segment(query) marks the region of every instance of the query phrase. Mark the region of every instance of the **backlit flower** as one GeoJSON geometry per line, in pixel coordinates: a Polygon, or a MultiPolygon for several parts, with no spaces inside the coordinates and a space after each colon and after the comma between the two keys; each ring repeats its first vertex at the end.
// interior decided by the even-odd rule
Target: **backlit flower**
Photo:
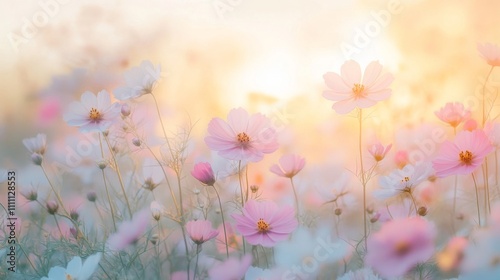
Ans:
{"type": "Polygon", "coordinates": [[[471,114],[470,110],[465,109],[464,104],[456,102],[454,103],[446,103],[440,110],[435,112],[435,115],[442,121],[446,123],[455,128],[456,127],[470,118],[471,114]]]}
{"type": "Polygon", "coordinates": [[[97,268],[98,265],[101,258],[102,253],[96,253],[96,254],[89,256],[82,265],[82,259],[78,256],[73,257],[73,259],[68,263],[67,268],[56,266],[51,268],[48,274],[48,277],[42,277],[41,280],[86,280],[90,278],[97,268]]]}
{"type": "Polygon", "coordinates": [[[285,240],[296,228],[298,223],[295,217],[294,208],[287,206],[281,209],[272,201],[268,201],[258,202],[254,200],[249,200],[242,210],[242,214],[233,214],[232,216],[236,221],[236,229],[245,237],[247,242],[253,245],[261,245],[265,247],[272,247],[278,242],[285,240]]]}
{"type": "Polygon", "coordinates": [[[389,145],[385,147],[379,142],[377,142],[369,147],[368,151],[377,162],[382,161],[390,150],[391,150],[392,146],[392,144],[389,144],[389,145]]]}
{"type": "Polygon", "coordinates": [[[484,44],[479,44],[478,43],[477,48],[480,54],[486,61],[489,65],[494,66],[500,66],[500,48],[496,45],[490,43],[486,43],[484,44]]]}
{"type": "Polygon", "coordinates": [[[279,165],[277,164],[271,166],[270,171],[275,174],[282,177],[291,178],[295,176],[296,174],[302,170],[305,164],[305,159],[297,155],[288,155],[282,156],[279,160],[279,165]]]}
{"type": "Polygon", "coordinates": [[[323,77],[326,84],[330,90],[324,91],[323,96],[329,100],[338,101],[331,106],[338,114],[346,114],[357,108],[367,108],[375,105],[378,101],[382,101],[390,97],[391,93],[389,86],[394,78],[390,73],[382,74],[382,65],[376,61],[371,62],[367,67],[362,77],[360,65],[353,60],[349,60],[342,65],[341,70],[341,75],[331,72],[326,73],[323,77]]]}
{"type": "Polygon", "coordinates": [[[140,97],[141,95],[152,93],[154,87],[159,79],[161,74],[161,70],[160,65],[155,66],[149,61],[143,61],[140,66],[131,68],[131,69],[124,73],[124,77],[126,86],[120,87],[114,90],[114,94],[117,99],[123,100],[140,97]]]}
{"type": "Polygon", "coordinates": [[[32,153],[36,153],[43,156],[46,150],[46,135],[44,134],[39,133],[36,137],[28,138],[23,139],[22,141],[25,147],[32,153]]]}
{"type": "Polygon", "coordinates": [[[457,269],[460,265],[462,261],[464,255],[464,251],[468,243],[467,239],[463,237],[454,237],[449,241],[444,250],[436,255],[436,260],[438,267],[442,270],[446,272],[457,269]]]}
{"type": "Polygon", "coordinates": [[[415,187],[424,181],[427,180],[432,173],[432,167],[428,164],[421,164],[417,166],[410,165],[406,165],[403,169],[398,169],[393,171],[390,175],[386,176],[382,176],[380,179],[380,189],[374,191],[374,196],[381,198],[387,198],[391,197],[396,196],[403,193],[412,193],[414,188],[415,187]]]}
{"type": "Polygon", "coordinates": [[[434,249],[434,240],[436,236],[436,231],[433,225],[422,218],[418,217],[394,220],[386,222],[379,231],[370,235],[368,241],[367,255],[365,257],[366,264],[371,267],[383,277],[389,278],[402,276],[419,263],[425,262],[433,255],[434,249]]]}
{"type": "Polygon", "coordinates": [[[99,92],[97,96],[91,92],[88,91],[82,94],[81,98],[81,102],[72,102],[69,106],[69,110],[64,116],[64,120],[71,126],[78,126],[82,132],[95,132],[93,131],[103,132],[110,127],[120,114],[120,104],[116,103],[111,103],[111,99],[109,93],[104,90],[99,92]]]}
{"type": "Polygon", "coordinates": [[[202,183],[208,186],[213,186],[216,180],[211,166],[210,164],[205,162],[201,162],[196,164],[191,172],[192,176],[202,183]]]}
{"type": "Polygon", "coordinates": [[[208,131],[209,135],[204,140],[211,150],[218,151],[219,155],[227,159],[234,160],[245,160],[255,162],[262,160],[264,154],[272,153],[278,149],[278,144],[276,138],[276,133],[275,129],[271,127],[271,123],[269,119],[261,114],[254,114],[250,116],[244,109],[238,108],[230,111],[227,118],[229,120],[226,122],[219,118],[212,119],[208,125],[208,131]]]}
{"type": "Polygon", "coordinates": [[[456,137],[453,142],[447,141],[442,144],[439,154],[433,162],[433,166],[438,177],[445,177],[451,175],[466,175],[470,174],[479,166],[483,163],[485,157],[494,149],[485,133],[481,130],[477,130],[473,131],[461,131],[456,137]]]}
{"type": "Polygon", "coordinates": [[[203,243],[216,237],[219,233],[219,231],[212,228],[212,225],[210,221],[202,220],[197,220],[195,221],[190,221],[186,223],[186,229],[188,234],[193,242],[199,245],[203,243]]]}

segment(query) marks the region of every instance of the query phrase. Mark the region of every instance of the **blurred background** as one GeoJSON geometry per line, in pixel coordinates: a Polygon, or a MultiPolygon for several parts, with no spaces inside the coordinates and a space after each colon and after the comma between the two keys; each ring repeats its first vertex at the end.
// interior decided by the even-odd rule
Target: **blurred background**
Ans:
{"type": "MultiPolygon", "coordinates": [[[[87,90],[95,92],[104,89],[111,91],[123,82],[121,73],[146,59],[162,66],[162,78],[155,92],[162,105],[162,114],[173,126],[191,121],[196,123],[193,134],[199,148],[206,149],[202,140],[206,133],[206,124],[215,116],[225,118],[229,109],[241,106],[253,113],[261,111],[282,124],[282,152],[299,152],[311,162],[328,161],[334,154],[340,163],[355,157],[356,122],[353,117],[337,115],[330,107],[332,103],[321,96],[325,87],[322,77],[326,71],[339,72],[341,66],[347,59],[355,59],[364,67],[372,60],[379,60],[395,77],[393,96],[370,111],[366,142],[376,138],[399,149],[421,123],[440,124],[433,112],[449,101],[467,102],[480,86],[489,69],[476,50],[477,43],[490,42],[499,44],[498,14],[500,10],[500,2],[494,0],[486,1],[379,0],[375,1],[311,0],[180,0],[114,1],[41,0],[16,2],[1,0],[0,74],[0,165],[5,168],[29,163],[29,153],[24,149],[21,140],[40,132],[48,134],[49,143],[66,134],[76,133],[76,129],[68,127],[61,118],[67,106],[87,90]],[[399,147],[396,139],[403,139],[399,147]]],[[[136,102],[150,102],[147,97],[136,102]]],[[[492,80],[500,80],[494,72],[492,80]]]]}

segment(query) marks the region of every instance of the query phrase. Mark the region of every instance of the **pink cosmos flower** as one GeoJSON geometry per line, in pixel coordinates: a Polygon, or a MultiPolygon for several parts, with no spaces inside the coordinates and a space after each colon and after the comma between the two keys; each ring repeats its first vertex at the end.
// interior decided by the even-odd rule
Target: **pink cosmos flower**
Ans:
{"type": "Polygon", "coordinates": [[[438,177],[445,177],[451,175],[467,175],[473,172],[476,168],[482,164],[485,157],[494,149],[485,133],[481,130],[477,130],[473,131],[460,131],[453,142],[447,141],[442,144],[438,157],[433,162],[434,168],[438,177]]]}
{"type": "Polygon", "coordinates": [[[190,221],[186,223],[186,229],[192,241],[199,245],[203,243],[216,237],[219,233],[220,232],[212,228],[212,225],[210,221],[202,220],[197,220],[195,221],[190,221]]]}
{"type": "Polygon", "coordinates": [[[212,119],[208,125],[208,131],[209,135],[204,140],[211,150],[218,151],[219,155],[227,159],[234,160],[245,160],[255,162],[262,160],[264,154],[271,153],[278,149],[278,144],[276,140],[276,132],[271,126],[270,120],[262,114],[254,114],[250,116],[244,109],[238,108],[230,111],[227,118],[229,120],[226,122],[219,118],[212,119]]]}
{"type": "Polygon", "coordinates": [[[470,118],[471,114],[470,110],[465,109],[464,105],[460,103],[456,102],[454,103],[446,103],[440,110],[435,112],[435,115],[442,121],[446,123],[455,128],[456,127],[463,122],[464,122],[470,118]]]}
{"type": "Polygon", "coordinates": [[[379,142],[378,142],[370,146],[368,150],[375,160],[375,161],[379,162],[383,160],[387,154],[391,149],[392,148],[392,144],[389,144],[389,145],[385,147],[379,142]]]}
{"type": "Polygon", "coordinates": [[[252,262],[252,256],[247,253],[241,260],[236,258],[230,258],[224,262],[211,268],[208,272],[210,279],[225,280],[230,280],[241,279],[244,277],[252,262]]]}
{"type": "Polygon", "coordinates": [[[205,162],[201,162],[196,164],[191,172],[192,176],[202,183],[208,186],[212,186],[215,184],[216,180],[214,174],[214,173],[210,164],[205,162]]]}
{"type": "Polygon", "coordinates": [[[331,106],[338,114],[347,114],[357,107],[360,108],[367,108],[375,105],[378,101],[382,101],[390,97],[392,91],[388,87],[394,79],[392,75],[388,73],[381,75],[382,69],[382,65],[375,61],[371,62],[366,68],[362,77],[360,65],[353,60],[349,60],[342,65],[341,70],[341,75],[331,72],[327,72],[323,77],[326,84],[330,90],[324,91],[323,96],[329,100],[338,101],[331,106]]]}
{"type": "Polygon", "coordinates": [[[232,216],[236,221],[236,229],[246,238],[247,242],[253,245],[261,245],[265,247],[273,247],[276,243],[286,239],[290,233],[294,231],[298,225],[293,208],[288,206],[281,209],[273,202],[271,201],[258,202],[254,200],[249,200],[245,205],[242,211],[242,214],[233,214],[232,216]]]}
{"type": "Polygon", "coordinates": [[[500,48],[496,45],[489,43],[487,43],[482,45],[480,44],[477,45],[477,48],[480,54],[486,61],[489,65],[494,66],[500,66],[500,48]]]}
{"type": "Polygon", "coordinates": [[[427,261],[433,255],[434,247],[434,240],[436,236],[436,231],[433,225],[419,217],[412,217],[412,218],[393,220],[385,223],[378,232],[372,233],[368,239],[368,251],[365,260],[366,264],[371,267],[383,277],[389,278],[402,276],[419,263],[427,261]]]}
{"type": "MultiPolygon", "coordinates": [[[[241,236],[235,233],[232,225],[228,223],[226,223],[226,228],[228,243],[228,247],[229,253],[231,253],[239,249],[241,245],[242,241],[242,240],[241,236]]],[[[222,253],[226,253],[226,248],[225,244],[226,244],[224,235],[219,235],[216,240],[216,247],[218,252],[222,254],[222,253]]],[[[217,230],[220,232],[223,232],[223,224],[220,224],[217,230]]]]}
{"type": "Polygon", "coordinates": [[[282,156],[279,160],[279,165],[277,164],[271,166],[270,171],[275,174],[282,177],[291,178],[295,176],[296,174],[302,170],[305,164],[305,159],[297,155],[286,155],[282,156]]]}
{"type": "Polygon", "coordinates": [[[146,230],[146,229],[150,222],[150,211],[146,209],[136,213],[130,221],[125,221],[119,226],[118,231],[111,235],[109,237],[107,241],[109,249],[116,251],[122,251],[130,245],[136,243],[146,230]]]}
{"type": "Polygon", "coordinates": [[[91,92],[88,91],[82,94],[81,98],[81,102],[72,102],[69,106],[69,110],[64,116],[64,120],[71,126],[79,126],[81,132],[90,132],[95,131],[102,132],[106,130],[110,127],[120,114],[120,104],[116,103],[111,103],[111,99],[109,93],[104,90],[99,92],[97,96],[91,92]]]}

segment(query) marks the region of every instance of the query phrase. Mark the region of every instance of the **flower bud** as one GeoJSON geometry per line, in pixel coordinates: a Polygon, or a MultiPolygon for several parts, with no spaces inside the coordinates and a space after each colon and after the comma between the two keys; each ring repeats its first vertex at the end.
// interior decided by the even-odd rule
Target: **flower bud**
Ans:
{"type": "Polygon", "coordinates": [[[150,239],[150,241],[153,245],[157,245],[156,244],[159,238],[157,234],[153,234],[150,239]]]}
{"type": "Polygon", "coordinates": [[[97,194],[93,191],[91,191],[87,193],[87,200],[91,202],[95,202],[97,197],[97,194]]]}
{"type": "Polygon", "coordinates": [[[77,221],[79,217],[79,213],[75,210],[71,210],[70,213],[71,220],[72,219],[75,221],[77,221]]]}
{"type": "Polygon", "coordinates": [[[37,153],[33,153],[31,156],[32,162],[36,165],[41,165],[43,160],[43,156],[37,153]]]}
{"type": "Polygon", "coordinates": [[[38,196],[37,192],[35,190],[31,190],[31,191],[24,195],[27,200],[32,201],[36,201],[38,196]]]}
{"type": "Polygon", "coordinates": [[[342,209],[340,208],[336,208],[334,211],[335,215],[340,216],[342,213],[342,209]]]}
{"type": "Polygon", "coordinates": [[[105,160],[101,160],[97,162],[98,167],[102,170],[106,168],[107,166],[107,162],[105,160]]]}
{"type": "Polygon", "coordinates": [[[376,213],[370,218],[370,222],[373,223],[377,222],[378,221],[380,217],[380,213],[376,212],[378,213],[376,213]]]}
{"type": "Polygon", "coordinates": [[[121,106],[121,112],[122,116],[126,117],[130,115],[131,111],[130,106],[126,103],[121,106]]]}
{"type": "Polygon", "coordinates": [[[418,215],[422,216],[426,216],[428,212],[427,208],[424,206],[420,206],[422,207],[419,207],[417,211],[418,215]]]}
{"type": "Polygon", "coordinates": [[[140,147],[141,143],[141,140],[138,138],[133,138],[132,140],[132,144],[135,146],[140,147]]]}
{"type": "Polygon", "coordinates": [[[259,186],[257,185],[254,185],[250,186],[250,188],[251,192],[255,194],[259,190],[259,186]]]}
{"type": "Polygon", "coordinates": [[[52,201],[47,201],[46,204],[47,210],[49,214],[54,215],[56,212],[57,214],[58,207],[59,207],[57,203],[56,202],[51,200],[52,201]]]}

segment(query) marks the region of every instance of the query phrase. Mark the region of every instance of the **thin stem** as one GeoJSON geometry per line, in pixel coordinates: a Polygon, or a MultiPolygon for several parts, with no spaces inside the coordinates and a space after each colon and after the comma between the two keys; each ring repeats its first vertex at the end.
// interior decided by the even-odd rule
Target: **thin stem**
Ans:
{"type": "MultiPolygon", "coordinates": [[[[243,191],[243,187],[241,175],[241,159],[238,163],[238,174],[240,187],[241,199],[241,205],[243,209],[245,203],[243,191]]],[[[246,238],[242,237],[243,250],[243,254],[246,254],[246,250],[245,239],[246,238]]]]}
{"type": "MultiPolygon", "coordinates": [[[[198,266],[199,255],[200,249],[200,245],[198,244],[197,243],[196,252],[197,250],[196,255],[195,267],[194,272],[194,279],[196,279],[198,266]]],[[[188,273],[189,275],[189,270],[188,273]]]]}
{"type": "Polygon", "coordinates": [[[62,239],[63,237],[64,239],[64,236],[57,220],[56,216],[54,215],[53,215],[55,222],[60,233],[62,239]]]}
{"type": "Polygon", "coordinates": [[[476,199],[477,207],[478,221],[480,227],[481,225],[481,219],[480,212],[479,199],[478,188],[474,173],[471,173],[475,188],[476,199]]]}
{"type": "Polygon", "coordinates": [[[46,171],[42,164],[40,166],[51,188],[55,195],[57,200],[58,200],[59,205],[61,206],[64,211],[66,215],[70,215],[69,214],[65,208],[62,200],[59,194],[55,189],[51,181],[50,180],[46,171]]]}
{"type": "Polygon", "coordinates": [[[293,178],[294,177],[290,178],[292,189],[294,194],[296,209],[296,217],[298,222],[300,223],[300,212],[298,196],[296,190],[295,186],[294,185],[293,178]]]}
{"type": "Polygon", "coordinates": [[[484,166],[485,168],[485,173],[483,174],[485,187],[485,213],[486,215],[491,212],[490,200],[489,187],[488,164],[488,158],[486,155],[485,160],[484,166]]]}
{"type": "Polygon", "coordinates": [[[366,186],[364,170],[363,162],[362,135],[362,124],[363,120],[362,113],[362,109],[359,109],[359,140],[358,144],[359,144],[360,166],[361,169],[360,172],[361,181],[363,189],[363,218],[364,224],[363,222],[364,232],[364,241],[365,249],[367,252],[367,225],[366,204],[366,186]]]}
{"type": "Polygon", "coordinates": [[[175,169],[177,179],[179,195],[180,207],[180,212],[181,216],[180,217],[182,234],[183,236],[184,245],[186,252],[187,264],[188,280],[190,280],[190,274],[189,276],[190,266],[190,260],[188,254],[189,251],[187,242],[185,229],[184,227],[185,223],[185,219],[183,205],[183,201],[181,183],[181,178],[179,172],[179,170],[175,169]]]}
{"type": "Polygon", "coordinates": [[[245,172],[246,186],[246,194],[245,201],[248,201],[249,197],[249,188],[248,171],[249,168],[247,167],[249,166],[248,163],[245,168],[245,172]]]}
{"type": "MultiPolygon", "coordinates": [[[[102,176],[108,201],[112,218],[114,228],[115,232],[117,230],[113,206],[109,192],[108,188],[105,174],[104,169],[101,169],[102,176]]],[[[101,135],[99,133],[99,139],[101,154],[101,156],[104,160],[104,151],[102,143],[101,135]]],[[[96,206],[96,207],[100,216],[100,212],[98,209],[96,204],[96,206]]],[[[102,221],[103,220],[103,224],[105,223],[101,216],[102,221]]]]}
{"type": "Polygon", "coordinates": [[[415,215],[418,215],[418,212],[417,205],[411,190],[409,191],[408,192],[408,193],[413,203],[415,211],[415,215]]]}
{"type": "Polygon", "coordinates": [[[130,205],[127,194],[126,193],[122,177],[120,171],[119,167],[116,160],[115,154],[109,142],[109,139],[103,133],[104,138],[106,142],[111,155],[114,163],[114,166],[116,170],[118,177],[121,189],[123,193],[126,203],[130,218],[132,218],[132,213],[130,205]]]}
{"type": "MultiPolygon", "coordinates": [[[[107,230],[106,232],[105,222],[101,212],[99,209],[98,205],[94,202],[94,205],[95,207],[99,217],[103,224],[103,228],[105,232],[105,236],[107,236],[107,230]]],[[[116,230],[116,225],[115,227],[115,232],[116,230]]]]}
{"type": "Polygon", "coordinates": [[[164,124],[163,123],[163,122],[159,108],[157,100],[154,94],[152,92],[151,95],[153,98],[158,116],[162,129],[164,136],[165,139],[171,155],[173,155],[173,151],[171,147],[170,143],[168,139],[164,124]]]}
{"type": "Polygon", "coordinates": [[[226,255],[228,259],[229,257],[228,246],[228,242],[226,228],[224,214],[220,197],[218,192],[214,185],[212,185],[213,188],[217,196],[218,201],[220,209],[222,221],[224,234],[225,239],[226,255]]]}
{"type": "Polygon", "coordinates": [[[169,191],[174,203],[176,210],[178,214],[178,216],[180,212],[178,203],[176,197],[174,193],[167,175],[165,170],[161,164],[160,160],[157,157],[149,146],[150,145],[145,144],[146,148],[147,148],[158,163],[160,166],[166,181],[169,188],[169,191]]]}

